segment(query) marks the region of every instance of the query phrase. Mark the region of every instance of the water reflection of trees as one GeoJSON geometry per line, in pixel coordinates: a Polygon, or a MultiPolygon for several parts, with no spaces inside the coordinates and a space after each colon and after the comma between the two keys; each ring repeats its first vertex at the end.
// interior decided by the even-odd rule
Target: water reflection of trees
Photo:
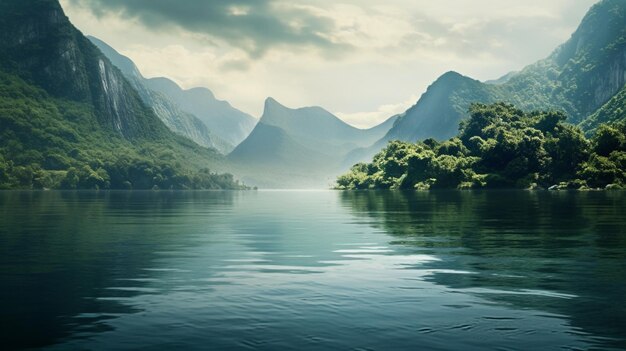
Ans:
{"type": "Polygon", "coordinates": [[[171,223],[173,215],[193,210],[192,206],[199,206],[204,210],[213,205],[222,206],[232,204],[234,194],[230,192],[0,192],[0,272],[2,287],[0,294],[1,324],[3,345],[9,349],[38,347],[52,344],[73,333],[102,330],[108,328],[103,321],[121,314],[137,312],[133,307],[123,303],[124,299],[139,295],[152,273],[144,269],[150,266],[160,248],[179,242],[185,231],[171,223]],[[111,290],[110,288],[122,284],[130,290],[111,290]],[[129,282],[129,276],[137,279],[129,282]]]}
{"type": "Polygon", "coordinates": [[[375,224],[393,236],[392,243],[415,247],[419,252],[437,255],[441,261],[431,263],[428,268],[443,268],[471,272],[476,274],[435,273],[427,279],[450,288],[468,291],[514,292],[514,294],[495,293],[481,294],[484,298],[522,308],[529,308],[566,316],[572,325],[591,335],[605,337],[604,346],[626,346],[626,245],[626,217],[622,216],[626,204],[626,194],[606,192],[526,192],[522,191],[448,192],[402,192],[398,191],[341,192],[342,201],[354,214],[373,218],[375,224]],[[561,294],[562,299],[540,294],[536,291],[561,294]]]}

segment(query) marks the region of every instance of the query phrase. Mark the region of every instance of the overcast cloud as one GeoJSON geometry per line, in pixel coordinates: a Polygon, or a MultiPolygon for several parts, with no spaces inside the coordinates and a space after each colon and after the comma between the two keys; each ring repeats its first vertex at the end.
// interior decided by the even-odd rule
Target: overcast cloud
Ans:
{"type": "Polygon", "coordinates": [[[335,30],[333,20],[305,8],[269,0],[232,0],[228,1],[218,0],[69,0],[70,5],[91,9],[99,19],[111,15],[130,20],[136,20],[154,31],[170,30],[175,28],[219,40],[242,49],[255,57],[262,55],[270,48],[283,45],[294,46],[309,46],[331,51],[340,48],[346,44],[333,42],[330,37],[335,30]]]}
{"type": "Polygon", "coordinates": [[[355,125],[363,127],[372,125],[408,108],[437,76],[451,69],[480,80],[495,78],[546,56],[559,44],[568,39],[594,0],[528,0],[524,2],[509,0],[389,0],[384,2],[371,0],[289,0],[60,0],[68,15],[79,29],[102,39],[133,60],[146,76],[168,76],[187,88],[198,86],[208,87],[220,98],[228,100],[237,107],[258,117],[261,113],[264,98],[268,95],[289,106],[320,105],[355,125]]]}

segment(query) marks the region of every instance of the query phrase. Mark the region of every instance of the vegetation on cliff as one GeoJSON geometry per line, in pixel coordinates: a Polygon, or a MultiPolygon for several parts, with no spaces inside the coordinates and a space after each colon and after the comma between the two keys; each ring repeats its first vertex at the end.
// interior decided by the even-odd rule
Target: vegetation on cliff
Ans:
{"type": "Polygon", "coordinates": [[[80,189],[236,189],[244,188],[229,174],[218,174],[210,172],[201,166],[211,159],[214,165],[220,165],[219,157],[214,150],[203,148],[188,140],[169,133],[164,133],[157,139],[145,137],[128,140],[115,131],[102,127],[97,118],[93,105],[52,97],[45,91],[29,84],[17,76],[0,72],[0,189],[38,189],[47,188],[80,189]]]}

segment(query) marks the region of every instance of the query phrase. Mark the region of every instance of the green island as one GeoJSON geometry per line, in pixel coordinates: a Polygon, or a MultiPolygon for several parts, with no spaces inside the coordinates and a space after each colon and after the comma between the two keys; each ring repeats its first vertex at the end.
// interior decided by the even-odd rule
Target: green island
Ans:
{"type": "MultiPolygon", "coordinates": [[[[431,138],[416,143],[392,141],[374,157],[371,163],[357,163],[347,173],[338,177],[336,189],[470,189],[493,188],[545,189],[622,189],[626,184],[626,125],[624,121],[601,124],[587,136],[580,127],[565,122],[566,114],[556,111],[525,112],[510,104],[503,103],[485,104],[475,103],[469,109],[470,117],[461,123],[457,137],[441,142],[431,138]]],[[[604,113],[622,113],[620,107],[604,113]]],[[[605,120],[613,119],[605,116],[605,120]]]]}

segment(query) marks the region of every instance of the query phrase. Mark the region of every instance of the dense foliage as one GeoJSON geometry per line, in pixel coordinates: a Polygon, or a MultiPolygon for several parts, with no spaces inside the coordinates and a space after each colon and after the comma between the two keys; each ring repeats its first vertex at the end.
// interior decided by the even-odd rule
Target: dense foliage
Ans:
{"type": "Polygon", "coordinates": [[[229,174],[216,174],[203,167],[209,161],[214,165],[219,165],[220,157],[215,151],[203,148],[183,138],[167,133],[159,141],[146,138],[129,141],[100,125],[93,107],[87,104],[49,96],[45,91],[27,83],[17,76],[0,72],[0,189],[62,188],[69,189],[235,189],[243,187],[229,174]]]}
{"type": "Polygon", "coordinates": [[[470,118],[462,123],[457,137],[441,142],[429,139],[416,143],[392,141],[369,164],[361,163],[354,165],[350,172],[337,178],[337,189],[390,189],[481,188],[585,188],[620,187],[626,184],[626,122],[609,125],[601,125],[591,139],[586,138],[580,128],[564,122],[566,117],[563,113],[551,111],[526,113],[509,104],[496,103],[491,105],[473,104],[470,108],[470,118]]]}
{"type": "Polygon", "coordinates": [[[138,93],[123,76],[82,33],[75,28],[64,14],[58,0],[2,0],[0,4],[0,189],[31,188],[98,189],[186,189],[191,188],[214,189],[243,187],[230,176],[209,172],[207,166],[214,170],[222,170],[224,159],[215,150],[204,148],[171,132],[142,100],[138,93]]]}

